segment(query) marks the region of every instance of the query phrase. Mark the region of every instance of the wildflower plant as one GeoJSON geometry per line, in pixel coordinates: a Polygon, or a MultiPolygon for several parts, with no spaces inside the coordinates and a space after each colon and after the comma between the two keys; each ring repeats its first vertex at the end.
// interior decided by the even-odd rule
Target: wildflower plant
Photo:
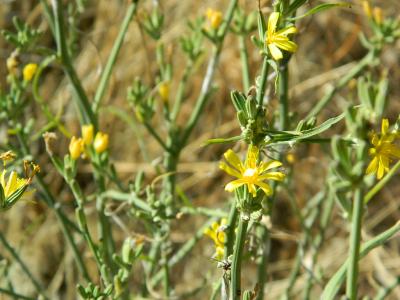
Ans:
{"type": "MultiPolygon", "coordinates": [[[[236,0],[221,2],[218,8],[201,7],[187,23],[183,33],[168,35],[172,15],[167,2],[130,0],[123,4],[121,25],[107,55],[99,54],[98,80],[85,80],[80,69],[80,41],[88,38],[81,18],[89,10],[90,1],[40,1],[41,31],[32,23],[13,18],[14,28],[1,32],[12,48],[4,62],[7,75],[0,92],[1,150],[8,151],[0,155],[4,163],[0,173],[0,211],[5,217],[22,197],[33,191],[44,217],[54,215],[64,237],[66,259],[71,252],[75,266],[70,268],[77,297],[84,299],[203,299],[212,287],[211,299],[250,300],[270,298],[265,287],[272,277],[286,283],[281,299],[336,299],[343,290],[348,300],[355,300],[365,295],[360,285],[359,262],[373,249],[384,244],[400,231],[399,221],[378,235],[365,225],[368,205],[400,169],[400,149],[398,145],[400,118],[392,122],[389,70],[383,67],[381,54],[397,42],[400,34],[400,23],[371,2],[359,1],[356,6],[368,28],[358,36],[364,56],[347,66],[346,73],[337,80],[329,80],[330,85],[318,101],[302,99],[298,109],[294,107],[296,86],[292,84],[293,57],[300,65],[305,57],[298,58],[309,45],[303,35],[309,34],[309,17],[329,9],[349,7],[349,3],[328,1],[318,4],[304,0],[279,0],[249,5],[236,0]],[[219,170],[213,174],[207,164],[207,176],[213,176],[213,185],[222,192],[212,199],[209,192],[201,187],[193,191],[186,186],[194,183],[192,173],[199,170],[193,148],[199,144],[196,135],[204,142],[199,152],[218,151],[212,158],[219,161],[219,170]],[[139,40],[146,58],[139,62],[144,69],[122,67],[129,70],[129,85],[120,102],[120,90],[112,87],[120,84],[119,59],[131,40],[139,40]],[[320,262],[320,256],[331,247],[331,230],[337,223],[349,225],[339,233],[347,242],[343,260],[328,268],[320,262]],[[210,130],[209,110],[218,110],[222,117],[233,111],[237,122],[218,138],[218,130],[210,130]],[[269,266],[281,245],[296,252],[287,251],[294,265],[276,274],[269,266]],[[55,112],[55,91],[67,84],[75,114],[65,114],[64,107],[55,112]],[[199,259],[207,270],[189,285],[184,281],[191,270],[183,264],[199,259]],[[221,67],[229,60],[229,73],[239,77],[239,85],[233,78],[226,89],[221,89],[217,78],[228,73],[221,67]],[[233,108],[221,109],[223,97],[216,96],[218,88],[229,95],[233,108]],[[135,164],[130,164],[120,150],[125,145],[135,158],[135,164]],[[316,161],[316,166],[305,171],[299,166],[305,161],[316,161]],[[312,174],[312,186],[300,187],[308,173],[312,174]],[[328,117],[326,107],[336,100],[339,104],[330,110],[336,115],[328,117]],[[207,201],[210,207],[198,204],[197,198],[219,201],[207,201]],[[45,162],[42,172],[37,165],[28,161],[45,162]],[[231,52],[238,56],[237,60],[224,57],[231,52]],[[55,87],[47,87],[48,78],[55,82],[55,87]],[[137,36],[132,32],[133,22],[137,25],[137,36]],[[103,122],[111,116],[119,122],[103,122]],[[25,175],[20,174],[23,160],[25,175]],[[302,295],[296,291],[301,284],[302,295]]],[[[18,265],[33,287],[31,294],[24,295],[7,271],[0,283],[0,292],[17,299],[50,299],[61,297],[64,291],[55,289],[59,279],[48,282],[30,269],[27,258],[13,246],[1,225],[0,232],[0,258],[9,258],[18,265]]],[[[398,279],[378,290],[376,299],[384,299],[398,284],[398,279]]],[[[316,48],[315,57],[328,57],[316,48]]],[[[127,50],[133,57],[141,51],[127,50]]],[[[68,286],[67,280],[59,286],[68,286]]]]}

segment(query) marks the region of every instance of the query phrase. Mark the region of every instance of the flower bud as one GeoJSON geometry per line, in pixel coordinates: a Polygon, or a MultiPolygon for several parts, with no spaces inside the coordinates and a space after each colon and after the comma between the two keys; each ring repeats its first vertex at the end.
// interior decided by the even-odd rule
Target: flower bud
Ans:
{"type": "Polygon", "coordinates": [[[212,29],[218,29],[223,20],[222,13],[219,11],[209,8],[206,13],[207,18],[212,29]]]}
{"type": "Polygon", "coordinates": [[[28,82],[31,81],[37,70],[38,66],[38,65],[34,63],[30,63],[26,65],[23,70],[23,77],[24,81],[28,82]]]}
{"type": "Polygon", "coordinates": [[[69,151],[72,159],[75,160],[79,158],[82,153],[84,149],[84,144],[82,139],[80,138],[76,138],[74,135],[71,139],[69,146],[69,151]]]}
{"type": "Polygon", "coordinates": [[[161,98],[164,103],[168,103],[169,99],[170,89],[170,85],[168,81],[165,81],[161,83],[160,82],[158,91],[161,98]]]}
{"type": "Polygon", "coordinates": [[[109,139],[108,134],[101,132],[97,132],[97,133],[94,140],[94,148],[97,153],[101,153],[107,150],[109,142],[109,139]]]}
{"type": "Polygon", "coordinates": [[[81,130],[82,132],[82,137],[85,145],[91,145],[93,141],[94,131],[94,126],[91,124],[87,124],[89,125],[83,125],[81,130]]]}

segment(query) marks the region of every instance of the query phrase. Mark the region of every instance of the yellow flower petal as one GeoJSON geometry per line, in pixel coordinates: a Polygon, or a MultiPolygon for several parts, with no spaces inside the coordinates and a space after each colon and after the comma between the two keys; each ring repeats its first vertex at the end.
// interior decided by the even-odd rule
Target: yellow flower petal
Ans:
{"type": "Polygon", "coordinates": [[[281,40],[283,41],[278,40],[274,42],[275,45],[280,48],[286,51],[294,53],[297,49],[297,44],[294,43],[294,42],[287,40],[281,40]]]}
{"type": "Polygon", "coordinates": [[[225,186],[225,190],[229,192],[232,192],[237,188],[245,184],[246,182],[246,181],[242,179],[237,179],[239,180],[235,180],[230,182],[225,186]]]}
{"type": "Polygon", "coordinates": [[[234,169],[225,163],[224,162],[220,162],[219,164],[219,168],[224,171],[228,174],[235,177],[240,178],[241,176],[240,172],[234,169]]]}
{"type": "Polygon", "coordinates": [[[268,170],[279,167],[283,164],[280,161],[272,160],[267,162],[262,162],[259,167],[260,173],[263,173],[268,170]]]}
{"type": "Polygon", "coordinates": [[[239,171],[242,172],[244,171],[244,167],[238,156],[230,149],[224,153],[224,156],[226,160],[231,166],[235,168],[239,171]]]}
{"type": "Polygon", "coordinates": [[[280,13],[276,12],[272,12],[268,20],[268,26],[267,30],[268,34],[274,34],[276,30],[277,25],[280,15],[280,13]]]}
{"type": "Polygon", "coordinates": [[[382,119],[381,130],[382,135],[386,135],[389,127],[389,123],[388,119],[382,119]]]}
{"type": "Polygon", "coordinates": [[[250,168],[255,169],[257,165],[258,155],[259,157],[259,151],[257,147],[253,145],[250,145],[248,150],[247,155],[245,162],[245,167],[246,169],[250,168]]]}
{"type": "Polygon", "coordinates": [[[281,35],[285,36],[290,34],[294,34],[297,33],[297,28],[293,26],[292,26],[290,27],[289,27],[282,29],[277,32],[276,31],[276,35],[281,35]]]}
{"type": "Polygon", "coordinates": [[[281,51],[275,44],[268,44],[268,48],[270,51],[271,55],[275,60],[279,60],[283,58],[283,55],[281,51]]]}
{"type": "Polygon", "coordinates": [[[281,172],[270,172],[258,177],[259,180],[264,180],[268,179],[270,180],[281,181],[285,178],[285,174],[281,172]]]}
{"type": "Polygon", "coordinates": [[[267,183],[263,182],[258,182],[257,184],[263,191],[267,196],[270,196],[272,194],[272,190],[270,186],[267,183]]]}
{"type": "Polygon", "coordinates": [[[378,158],[376,157],[375,156],[369,164],[367,168],[366,173],[367,174],[375,173],[377,171],[378,167],[378,158]]]}

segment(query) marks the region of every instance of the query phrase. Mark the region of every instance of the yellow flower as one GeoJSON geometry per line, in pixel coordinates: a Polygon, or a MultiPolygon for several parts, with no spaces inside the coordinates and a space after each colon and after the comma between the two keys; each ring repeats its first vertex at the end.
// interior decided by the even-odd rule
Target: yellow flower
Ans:
{"type": "Polygon", "coordinates": [[[87,124],[89,125],[83,125],[81,130],[82,132],[82,136],[84,144],[88,146],[89,145],[91,145],[93,141],[94,131],[94,126],[91,124],[87,124]]]}
{"type": "Polygon", "coordinates": [[[372,11],[369,1],[365,0],[362,1],[363,10],[365,14],[368,18],[371,18],[372,16],[372,11]]]}
{"type": "Polygon", "coordinates": [[[382,24],[383,18],[383,12],[381,8],[379,7],[374,7],[373,10],[373,17],[375,21],[378,25],[382,24]]]}
{"type": "Polygon", "coordinates": [[[218,29],[222,22],[223,18],[222,14],[220,11],[211,9],[209,7],[206,13],[207,18],[212,29],[218,29]]]}
{"type": "Polygon", "coordinates": [[[230,175],[238,178],[238,179],[230,182],[225,186],[225,190],[231,192],[240,186],[247,185],[248,190],[255,198],[257,191],[256,186],[260,187],[266,195],[272,195],[272,188],[264,181],[269,180],[282,181],[286,175],[279,171],[267,172],[267,171],[274,168],[280,167],[282,164],[281,162],[272,160],[272,161],[256,163],[259,157],[259,151],[257,147],[251,145],[247,153],[247,155],[244,165],[240,160],[236,154],[230,149],[223,154],[228,164],[221,162],[219,166],[220,168],[230,175]]]}
{"type": "Polygon", "coordinates": [[[204,234],[210,237],[214,242],[215,248],[216,250],[214,256],[215,259],[220,260],[223,258],[224,254],[224,246],[226,238],[226,235],[224,231],[224,227],[227,223],[227,221],[224,217],[223,219],[221,219],[220,223],[216,222],[213,223],[210,228],[208,228],[204,230],[204,234]]]}
{"type": "Polygon", "coordinates": [[[84,143],[82,139],[83,138],[76,138],[74,135],[71,139],[69,146],[69,151],[72,159],[74,160],[78,159],[84,150],[84,143]]]}
{"type": "Polygon", "coordinates": [[[7,171],[6,173],[6,169],[1,172],[0,179],[0,183],[3,189],[5,198],[8,198],[16,192],[30,184],[30,180],[29,179],[19,178],[16,172],[12,171],[9,176],[7,182],[5,178],[7,171]]]}
{"type": "Polygon", "coordinates": [[[23,77],[24,81],[28,82],[31,81],[37,70],[38,66],[38,65],[34,63],[30,63],[26,65],[23,70],[23,77]]]}
{"type": "Polygon", "coordinates": [[[272,12],[268,20],[268,25],[267,32],[266,43],[270,52],[270,53],[275,60],[279,60],[283,58],[283,55],[280,49],[294,53],[297,49],[297,45],[293,42],[289,40],[288,35],[296,33],[297,31],[296,27],[292,26],[276,31],[277,29],[278,21],[281,14],[277,12],[272,12]]]}
{"type": "Polygon", "coordinates": [[[101,132],[97,132],[97,133],[94,140],[94,148],[97,153],[101,153],[108,149],[109,139],[108,134],[101,132]]]}
{"type": "Polygon", "coordinates": [[[393,143],[398,136],[398,132],[388,132],[389,127],[389,123],[388,119],[383,119],[381,126],[381,134],[373,133],[371,136],[371,144],[374,146],[369,149],[369,154],[372,158],[372,160],[368,166],[366,172],[368,174],[376,173],[377,179],[381,179],[385,173],[389,171],[389,164],[393,158],[400,158],[400,148],[393,143]]]}
{"type": "Polygon", "coordinates": [[[164,81],[159,84],[159,88],[158,91],[161,98],[164,103],[167,103],[169,99],[170,89],[170,83],[168,81],[164,81]]]}

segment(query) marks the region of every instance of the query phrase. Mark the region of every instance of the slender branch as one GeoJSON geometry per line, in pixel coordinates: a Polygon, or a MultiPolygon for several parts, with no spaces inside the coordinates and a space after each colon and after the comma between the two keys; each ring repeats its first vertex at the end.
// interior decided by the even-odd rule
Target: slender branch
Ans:
{"type": "Polygon", "coordinates": [[[382,179],[376,183],[376,185],[365,195],[364,199],[364,203],[366,204],[382,189],[391,178],[395,175],[397,171],[400,167],[400,161],[398,161],[382,179]]]}
{"type": "Polygon", "coordinates": [[[242,259],[243,255],[242,254],[246,237],[246,233],[248,224],[248,219],[241,215],[239,218],[239,222],[237,230],[236,240],[233,255],[231,274],[230,295],[229,300],[236,300],[240,299],[242,293],[241,288],[241,267],[242,259]]]}
{"type": "Polygon", "coordinates": [[[108,85],[109,80],[111,76],[112,71],[115,65],[116,60],[121,48],[126,34],[130,23],[136,11],[137,5],[137,1],[133,1],[129,6],[127,10],[119,32],[117,37],[114,43],[113,42],[113,47],[109,56],[103,72],[101,75],[98,87],[96,91],[92,105],[93,110],[95,113],[98,111],[100,104],[108,85]]]}
{"type": "Polygon", "coordinates": [[[44,289],[41,284],[37,280],[30,271],[26,264],[24,263],[18,254],[15,250],[8,242],[2,232],[0,230],[0,241],[16,261],[23,271],[27,276],[33,284],[40,295],[41,294],[45,299],[49,299],[46,296],[44,289]]]}
{"type": "Polygon", "coordinates": [[[249,68],[248,53],[246,43],[245,35],[241,34],[240,36],[239,34],[239,48],[241,61],[242,67],[242,73],[243,89],[246,93],[249,90],[250,86],[250,73],[249,68]]]}
{"type": "Polygon", "coordinates": [[[357,295],[358,263],[360,255],[361,233],[361,227],[363,211],[363,197],[361,188],[357,188],[354,194],[354,200],[352,216],[352,222],[350,243],[349,258],[350,258],[349,263],[347,270],[346,297],[347,296],[349,300],[357,300],[357,295]]]}
{"type": "Polygon", "coordinates": [[[265,56],[263,60],[263,62],[261,74],[258,81],[257,82],[257,97],[256,97],[258,105],[262,105],[265,93],[266,85],[268,77],[269,67],[268,58],[265,56]]]}
{"type": "Polygon", "coordinates": [[[61,60],[64,70],[70,81],[76,93],[77,97],[74,97],[79,110],[80,115],[81,123],[86,124],[93,124],[96,130],[98,129],[97,119],[92,110],[88,99],[85,91],[84,90],[73,66],[68,49],[66,42],[63,14],[63,9],[62,5],[61,0],[52,0],[53,13],[55,30],[55,36],[57,44],[58,54],[61,60]]]}
{"type": "Polygon", "coordinates": [[[209,62],[207,69],[206,74],[203,81],[200,93],[192,113],[184,130],[180,143],[181,147],[185,146],[188,139],[193,129],[197,123],[199,119],[201,113],[209,97],[211,86],[214,76],[215,71],[218,63],[222,48],[223,42],[228,31],[229,26],[233,16],[238,0],[231,0],[225,19],[225,21],[221,27],[219,41],[209,62]]]}

